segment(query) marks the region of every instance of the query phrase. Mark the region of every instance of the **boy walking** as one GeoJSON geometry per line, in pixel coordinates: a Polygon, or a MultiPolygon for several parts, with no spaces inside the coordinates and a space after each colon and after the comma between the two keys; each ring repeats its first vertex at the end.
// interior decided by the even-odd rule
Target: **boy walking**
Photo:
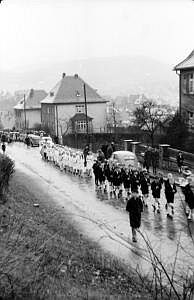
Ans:
{"type": "Polygon", "coordinates": [[[141,225],[141,214],[143,210],[143,204],[141,198],[138,194],[138,190],[134,190],[131,198],[128,200],[126,208],[126,211],[129,212],[129,216],[130,224],[132,231],[132,240],[133,242],[137,242],[137,238],[136,233],[137,229],[139,229],[141,225]]]}

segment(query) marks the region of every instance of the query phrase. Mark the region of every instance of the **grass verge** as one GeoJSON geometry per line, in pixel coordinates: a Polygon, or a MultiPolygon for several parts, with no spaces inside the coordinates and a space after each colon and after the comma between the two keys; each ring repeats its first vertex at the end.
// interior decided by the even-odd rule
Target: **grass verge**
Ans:
{"type": "Polygon", "coordinates": [[[16,172],[10,183],[10,188],[7,202],[0,205],[0,299],[139,299],[149,299],[151,298],[144,288],[142,290],[142,284],[136,280],[136,276],[117,260],[101,250],[96,243],[89,241],[74,228],[72,220],[55,206],[48,201],[43,201],[26,188],[20,173],[16,172]]]}

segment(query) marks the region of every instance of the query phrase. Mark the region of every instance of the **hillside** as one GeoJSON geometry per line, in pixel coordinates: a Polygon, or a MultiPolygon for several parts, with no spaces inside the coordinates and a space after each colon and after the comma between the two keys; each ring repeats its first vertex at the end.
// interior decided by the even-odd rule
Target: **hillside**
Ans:
{"type": "Polygon", "coordinates": [[[134,94],[144,94],[155,98],[158,97],[165,99],[169,103],[175,104],[178,103],[178,79],[176,74],[172,71],[173,65],[168,65],[147,57],[137,56],[133,57],[126,57],[94,58],[82,60],[67,61],[47,64],[37,68],[33,67],[29,68],[25,71],[19,71],[14,73],[0,71],[1,85],[5,89],[13,91],[16,89],[37,88],[43,88],[48,91],[53,87],[60,78],[62,73],[71,74],[78,73],[85,81],[98,90],[101,95],[109,95],[113,97],[134,94]]]}

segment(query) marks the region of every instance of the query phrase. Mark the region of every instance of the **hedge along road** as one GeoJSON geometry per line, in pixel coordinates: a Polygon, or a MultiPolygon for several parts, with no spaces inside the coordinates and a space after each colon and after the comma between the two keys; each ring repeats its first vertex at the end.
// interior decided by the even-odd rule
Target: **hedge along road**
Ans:
{"type": "Polygon", "coordinates": [[[179,189],[175,197],[175,214],[173,220],[167,218],[165,210],[165,197],[162,193],[161,205],[162,209],[160,214],[154,214],[152,210],[152,199],[150,198],[148,210],[144,211],[142,217],[142,224],[141,231],[144,236],[138,235],[138,244],[131,243],[131,230],[129,226],[128,214],[125,210],[125,204],[109,198],[96,192],[93,179],[81,178],[62,172],[53,165],[42,160],[38,148],[27,149],[24,144],[12,144],[7,147],[7,154],[15,161],[16,169],[26,173],[27,177],[25,184],[34,192],[42,192],[48,200],[50,199],[59,205],[67,214],[72,216],[77,228],[81,233],[85,233],[89,238],[99,243],[101,247],[125,262],[128,265],[144,274],[152,272],[151,262],[147,243],[149,243],[170,274],[176,260],[176,272],[177,276],[181,276],[187,273],[188,269],[194,270],[194,244],[192,239],[194,230],[194,222],[188,225],[183,208],[184,198],[179,189]]]}

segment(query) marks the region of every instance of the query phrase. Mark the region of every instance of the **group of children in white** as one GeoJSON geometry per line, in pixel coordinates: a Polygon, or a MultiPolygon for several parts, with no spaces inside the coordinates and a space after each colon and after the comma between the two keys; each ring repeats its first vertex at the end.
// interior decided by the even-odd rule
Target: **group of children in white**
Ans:
{"type": "Polygon", "coordinates": [[[60,168],[61,171],[64,171],[69,172],[75,175],[83,176],[92,177],[92,169],[94,158],[92,153],[89,153],[87,157],[87,164],[85,167],[84,162],[84,157],[82,151],[76,149],[70,148],[66,146],[62,146],[54,144],[48,144],[46,143],[41,146],[41,148],[40,152],[43,159],[49,162],[51,162],[55,165],[60,168]]]}
{"type": "MultiPolygon", "coordinates": [[[[160,200],[161,196],[161,191],[163,191],[166,199],[165,209],[168,217],[173,218],[174,212],[174,196],[177,192],[175,181],[173,175],[169,173],[164,181],[163,174],[159,172],[157,176],[150,178],[150,174],[146,170],[142,169],[137,170],[132,167],[125,168],[118,165],[110,165],[108,161],[103,156],[101,149],[96,156],[93,152],[88,151],[86,156],[84,156],[84,151],[75,149],[65,146],[61,146],[54,144],[48,144],[46,143],[42,145],[40,152],[43,159],[50,162],[59,167],[61,171],[69,172],[82,177],[92,177],[94,173],[96,189],[112,197],[119,199],[123,199],[126,201],[136,193],[141,199],[144,209],[148,208],[149,203],[153,209],[154,213],[160,213],[161,209],[161,204],[160,200]],[[149,197],[151,193],[153,197],[149,197]]],[[[189,220],[191,220],[194,207],[194,196],[191,187],[191,177],[183,174],[183,179],[181,182],[182,191],[185,196],[186,212],[189,220]]]]}

